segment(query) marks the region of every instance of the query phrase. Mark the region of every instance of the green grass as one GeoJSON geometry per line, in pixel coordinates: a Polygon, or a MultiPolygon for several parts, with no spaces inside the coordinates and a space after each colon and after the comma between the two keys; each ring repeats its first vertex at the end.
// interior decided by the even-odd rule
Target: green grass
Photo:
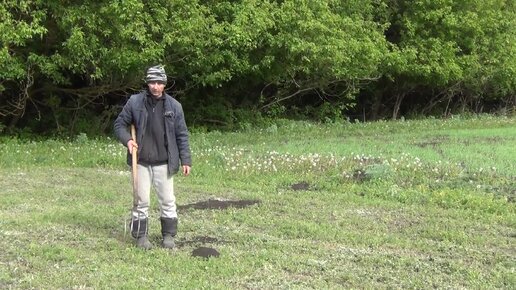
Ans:
{"type": "MultiPolygon", "coordinates": [[[[195,169],[190,177],[177,176],[175,180],[178,205],[183,206],[212,198],[235,200],[260,200],[259,204],[244,208],[200,210],[191,208],[180,211],[179,248],[171,252],[157,247],[149,252],[135,248],[124,227],[131,203],[131,182],[125,159],[125,148],[111,139],[89,139],[82,134],[73,140],[50,140],[34,142],[3,137],[0,147],[0,288],[58,289],[63,288],[171,289],[372,288],[513,288],[516,283],[516,219],[514,202],[516,198],[516,119],[486,116],[468,119],[426,120],[390,122],[320,124],[279,120],[276,125],[267,128],[231,133],[193,133],[191,138],[195,169]],[[221,257],[207,260],[191,257],[192,250],[201,245],[216,248],[221,257]],[[308,184],[307,190],[293,190],[292,185],[303,182],[308,184]]],[[[157,205],[154,195],[150,235],[151,241],[158,246],[160,234],[157,205]]]]}

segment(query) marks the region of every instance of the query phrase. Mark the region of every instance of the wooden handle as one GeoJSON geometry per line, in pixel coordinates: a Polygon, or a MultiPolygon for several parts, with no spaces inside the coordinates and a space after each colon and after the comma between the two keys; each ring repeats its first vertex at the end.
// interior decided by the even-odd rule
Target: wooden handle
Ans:
{"type": "MultiPolygon", "coordinates": [[[[132,169],[133,189],[133,193],[136,194],[137,192],[137,148],[133,147],[132,150],[132,169]]],[[[136,130],[134,125],[131,125],[131,136],[134,142],[136,142],[136,130]]]]}

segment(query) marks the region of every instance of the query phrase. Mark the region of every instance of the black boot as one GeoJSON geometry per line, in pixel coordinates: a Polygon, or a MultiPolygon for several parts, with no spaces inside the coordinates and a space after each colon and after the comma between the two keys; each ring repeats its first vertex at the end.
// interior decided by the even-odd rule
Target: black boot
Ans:
{"type": "Polygon", "coordinates": [[[162,218],[164,217],[160,218],[161,222],[161,226],[163,239],[162,245],[164,248],[168,248],[170,249],[175,248],[174,237],[176,236],[177,232],[178,219],[176,218],[162,218]]]}
{"type": "Polygon", "coordinates": [[[136,246],[143,249],[147,250],[152,248],[152,244],[150,242],[147,236],[148,230],[148,220],[146,219],[140,219],[138,220],[133,220],[132,223],[132,229],[131,233],[132,235],[136,240],[136,246]]]}

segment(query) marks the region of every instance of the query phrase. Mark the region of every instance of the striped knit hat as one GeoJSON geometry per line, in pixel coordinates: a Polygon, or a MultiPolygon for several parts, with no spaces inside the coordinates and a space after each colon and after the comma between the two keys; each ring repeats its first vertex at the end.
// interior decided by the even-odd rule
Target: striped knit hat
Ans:
{"type": "Polygon", "coordinates": [[[154,81],[156,81],[161,82],[166,84],[167,82],[167,76],[163,66],[159,65],[155,65],[157,66],[150,67],[147,71],[146,77],[145,80],[147,83],[154,81]]]}

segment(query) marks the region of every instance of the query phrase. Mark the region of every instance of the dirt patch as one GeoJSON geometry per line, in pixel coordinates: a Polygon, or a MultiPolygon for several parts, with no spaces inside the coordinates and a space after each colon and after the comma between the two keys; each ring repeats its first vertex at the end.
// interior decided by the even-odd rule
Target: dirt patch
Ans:
{"type": "Polygon", "coordinates": [[[370,179],[370,176],[366,173],[365,169],[357,169],[353,172],[352,179],[359,183],[364,182],[370,179]]]}
{"type": "Polygon", "coordinates": [[[431,147],[436,147],[436,146],[441,144],[443,142],[441,141],[427,141],[423,142],[415,143],[415,145],[422,148],[431,147]]]}
{"type": "Polygon", "coordinates": [[[421,142],[415,143],[413,144],[421,148],[423,148],[430,147],[437,152],[440,156],[445,157],[443,150],[438,146],[442,145],[445,142],[449,141],[451,139],[447,136],[436,136],[438,137],[421,142]]]}
{"type": "Polygon", "coordinates": [[[179,210],[196,209],[203,210],[210,209],[214,209],[221,210],[229,208],[245,208],[257,204],[261,202],[260,200],[230,200],[212,199],[208,199],[210,200],[184,205],[180,205],[177,207],[179,210]]]}
{"type": "Polygon", "coordinates": [[[197,257],[205,258],[206,259],[213,257],[219,257],[220,253],[215,249],[207,247],[198,247],[192,251],[192,256],[197,257]]]}
{"type": "Polygon", "coordinates": [[[291,189],[296,191],[305,190],[309,190],[310,184],[304,181],[302,182],[291,185],[291,189]]]}
{"type": "MultiPolygon", "coordinates": [[[[475,139],[479,141],[473,141],[476,142],[481,142],[491,144],[489,143],[494,143],[498,144],[502,142],[510,142],[512,138],[496,137],[479,137],[475,139]]],[[[468,142],[471,143],[471,141],[467,140],[469,141],[462,142],[464,143],[468,142]]]]}
{"type": "Polygon", "coordinates": [[[450,138],[447,136],[435,136],[434,138],[428,139],[424,141],[414,143],[414,145],[415,145],[422,148],[429,147],[435,147],[447,141],[449,141],[450,138]]]}
{"type": "Polygon", "coordinates": [[[220,244],[231,243],[228,241],[224,240],[220,240],[216,238],[207,236],[196,236],[189,240],[180,240],[176,242],[177,247],[193,246],[197,246],[205,244],[220,244]]]}

